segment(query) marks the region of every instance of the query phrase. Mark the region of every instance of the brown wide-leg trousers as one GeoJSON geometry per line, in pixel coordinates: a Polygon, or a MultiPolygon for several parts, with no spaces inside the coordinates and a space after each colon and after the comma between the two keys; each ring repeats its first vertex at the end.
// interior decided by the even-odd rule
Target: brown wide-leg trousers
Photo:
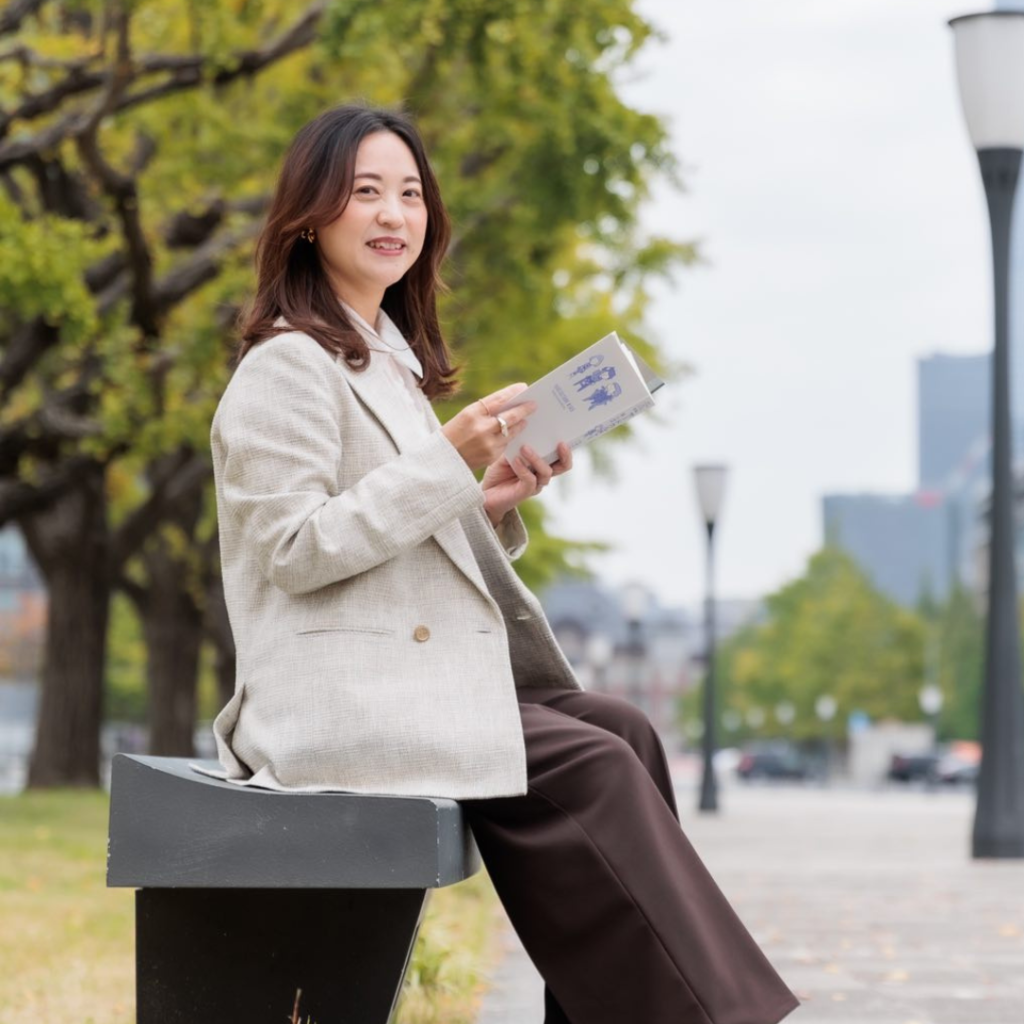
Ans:
{"type": "Polygon", "coordinates": [[[776,1024],[799,1004],[782,981],[728,903],[681,829],[663,747],[645,714],[626,700],[599,693],[548,688],[518,690],[527,759],[528,792],[523,796],[461,801],[492,882],[521,941],[546,983],[547,1024],[776,1024]]]}

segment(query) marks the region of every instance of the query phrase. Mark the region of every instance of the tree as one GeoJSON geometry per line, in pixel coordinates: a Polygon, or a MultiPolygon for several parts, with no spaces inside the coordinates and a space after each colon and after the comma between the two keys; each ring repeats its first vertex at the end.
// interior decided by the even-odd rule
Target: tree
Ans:
{"type": "Polygon", "coordinates": [[[778,734],[780,730],[773,713],[782,701],[793,705],[795,718],[784,731],[796,740],[841,731],[846,714],[858,709],[877,719],[918,720],[921,716],[917,698],[924,671],[924,626],[917,615],[899,607],[878,592],[846,553],[828,546],[812,556],[803,575],[766,598],[765,620],[751,625],[723,644],[718,664],[723,707],[739,712],[747,724],[742,734],[778,734]],[[815,703],[823,694],[834,697],[840,709],[832,725],[824,728],[816,716],[815,703]],[[764,714],[764,724],[756,728],[749,725],[753,708],[764,714]]]}
{"type": "Polygon", "coordinates": [[[210,479],[204,426],[179,407],[194,393],[188,378],[202,380],[204,361],[225,362],[218,344],[226,324],[211,332],[219,309],[198,307],[186,328],[194,336],[188,346],[173,346],[175,316],[254,234],[265,198],[249,195],[210,199],[194,214],[197,188],[181,187],[193,150],[162,123],[154,107],[177,103],[179,118],[189,106],[184,94],[202,88],[209,97],[242,84],[310,42],[325,4],[314,4],[263,46],[210,47],[202,52],[134,52],[138,43],[182,44],[194,22],[165,3],[39,4],[9,9],[2,30],[22,29],[20,42],[0,55],[2,114],[0,118],[0,213],[5,225],[0,257],[0,302],[8,312],[0,368],[0,522],[16,518],[48,583],[50,610],[38,733],[30,771],[30,785],[97,784],[99,731],[110,589],[160,521],[210,479]],[[107,471],[123,459],[149,484],[133,508],[111,509],[107,471]],[[170,141],[179,189],[163,192],[151,186],[167,168],[153,160],[170,141]]]}
{"type": "MultiPolygon", "coordinates": [[[[354,95],[389,105],[403,101],[419,115],[457,225],[450,274],[457,289],[443,311],[466,373],[463,395],[440,416],[512,379],[529,379],[615,325],[658,364],[657,350],[638,337],[649,279],[694,256],[689,246],[636,236],[636,212],[653,174],[673,173],[661,123],[622,104],[613,81],[651,32],[627,0],[508,0],[431,0],[415,5],[389,0],[325,0],[299,7],[276,0],[176,4],[166,0],[43,2],[10,6],[0,22],[0,36],[18,31],[18,40],[0,55],[0,305],[7,313],[0,335],[0,523],[16,517],[49,584],[51,607],[40,724],[31,782],[94,784],[110,588],[124,587],[146,618],[154,729],[179,748],[194,690],[199,637],[217,638],[223,681],[232,669],[233,651],[217,601],[215,521],[209,496],[208,428],[228,375],[228,344],[235,314],[251,287],[251,248],[283,148],[300,125],[327,106],[354,95]]],[[[562,567],[573,546],[552,540],[522,561],[535,584],[562,567]]],[[[539,507],[526,512],[538,537],[544,529],[539,507]]]]}
{"type": "Polygon", "coordinates": [[[984,627],[983,620],[974,598],[958,581],[937,614],[939,645],[939,685],[944,697],[939,723],[940,734],[946,739],[977,739],[979,735],[979,717],[984,661],[984,627]]]}

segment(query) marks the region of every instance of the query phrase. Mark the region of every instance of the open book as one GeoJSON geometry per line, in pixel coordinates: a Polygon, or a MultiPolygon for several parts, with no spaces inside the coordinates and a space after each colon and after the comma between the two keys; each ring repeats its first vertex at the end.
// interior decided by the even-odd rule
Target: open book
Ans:
{"type": "Polygon", "coordinates": [[[510,464],[524,444],[531,446],[550,464],[558,459],[556,444],[564,440],[572,449],[586,443],[653,406],[653,394],[665,384],[636,353],[612,332],[533,384],[496,412],[503,412],[530,400],[537,402],[537,410],[527,418],[527,427],[509,443],[504,456],[510,464]]]}

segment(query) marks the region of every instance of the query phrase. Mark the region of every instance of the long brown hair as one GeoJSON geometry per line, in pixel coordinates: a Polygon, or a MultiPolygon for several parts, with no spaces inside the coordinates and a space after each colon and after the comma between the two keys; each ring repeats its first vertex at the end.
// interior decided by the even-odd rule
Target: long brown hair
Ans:
{"type": "Polygon", "coordinates": [[[235,358],[239,362],[254,345],[269,337],[295,329],[310,335],[328,352],[343,356],[352,369],[365,369],[370,354],[365,341],[348,318],[321,265],[318,248],[301,237],[304,230],[331,223],[342,211],[351,197],[357,149],[364,137],[384,130],[400,137],[413,153],[422,183],[427,220],[424,244],[418,259],[400,280],[386,289],[381,305],[407,340],[425,368],[421,388],[429,398],[446,397],[457,391],[456,369],[440,329],[436,306],[437,292],[443,288],[439,270],[451,237],[450,221],[418,131],[407,117],[396,112],[359,105],[345,105],[326,111],[300,129],[287,151],[265,223],[256,246],[257,289],[254,297],[240,318],[240,342],[235,358]],[[278,317],[284,317],[288,326],[274,326],[278,317]]]}

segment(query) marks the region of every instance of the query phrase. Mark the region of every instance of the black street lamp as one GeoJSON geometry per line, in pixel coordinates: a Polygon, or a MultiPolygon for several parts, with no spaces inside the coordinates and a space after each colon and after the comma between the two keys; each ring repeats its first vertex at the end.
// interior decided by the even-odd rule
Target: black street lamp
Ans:
{"type": "Polygon", "coordinates": [[[726,467],[721,465],[702,465],[693,467],[700,510],[707,530],[707,561],[705,618],[706,640],[706,662],[703,689],[703,768],[699,809],[706,812],[717,811],[717,786],[714,767],[715,737],[715,690],[714,669],[715,643],[715,615],[713,590],[714,572],[714,529],[721,509],[727,473],[726,467]]]}
{"type": "Polygon", "coordinates": [[[979,159],[991,221],[995,327],[992,394],[992,477],[984,686],[981,713],[982,761],[979,774],[972,846],[974,858],[1024,858],[1024,694],[1016,569],[1009,372],[1008,275],[1012,209],[1024,143],[1024,11],[996,11],[952,18],[960,95],[968,130],[979,159]]]}
{"type": "Polygon", "coordinates": [[[632,702],[646,711],[645,686],[645,647],[642,637],[642,624],[650,605],[650,596],[646,587],[638,583],[629,583],[623,589],[621,595],[622,608],[626,618],[628,627],[627,651],[629,666],[629,676],[627,682],[628,697],[632,702]]]}

